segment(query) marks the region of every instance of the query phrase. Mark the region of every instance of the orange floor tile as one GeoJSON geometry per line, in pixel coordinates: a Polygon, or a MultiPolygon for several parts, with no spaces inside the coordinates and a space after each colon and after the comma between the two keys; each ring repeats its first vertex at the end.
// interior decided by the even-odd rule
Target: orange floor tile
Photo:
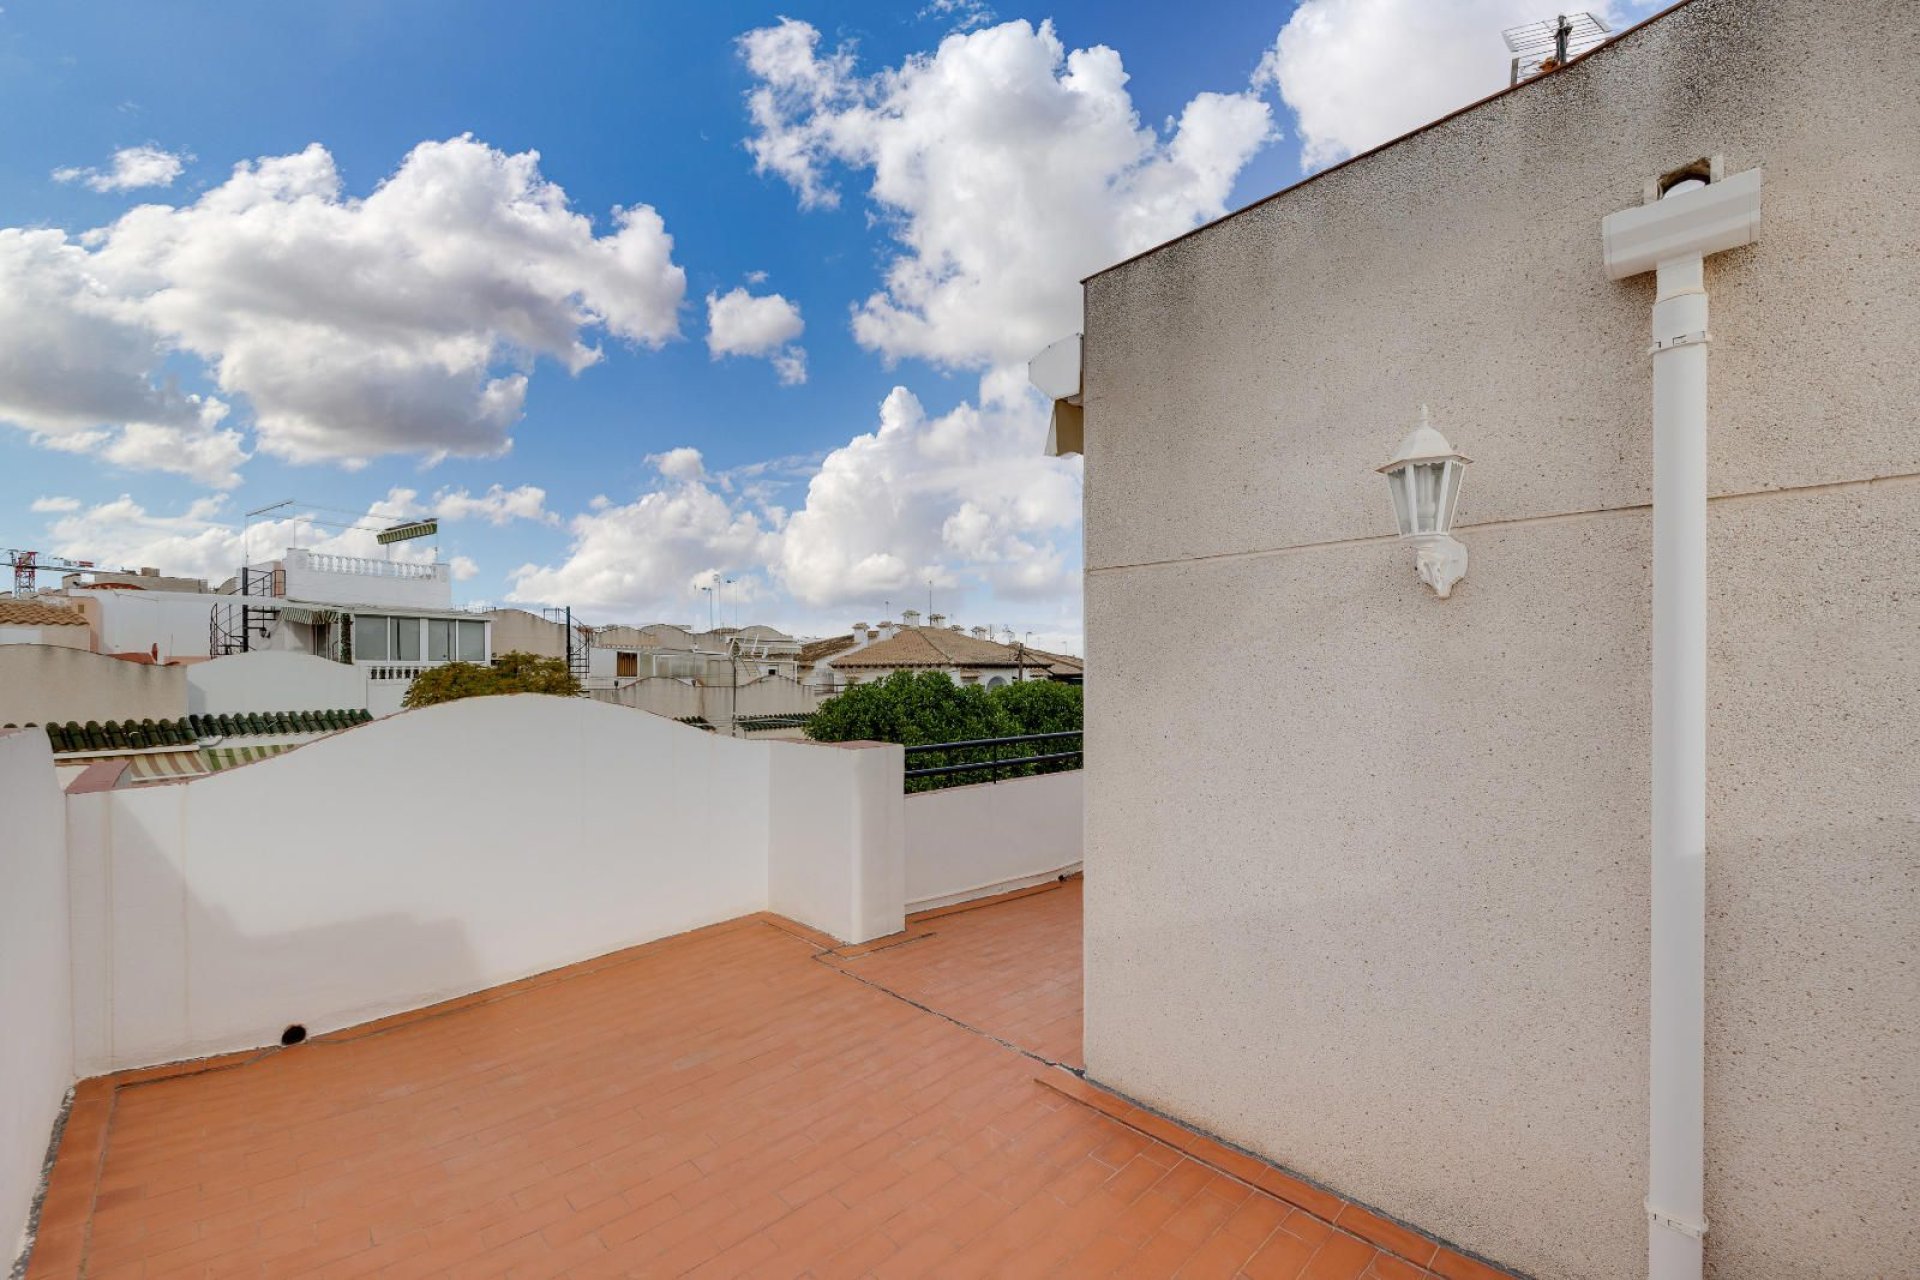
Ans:
{"type": "Polygon", "coordinates": [[[1082,879],[1075,877],[1048,888],[981,907],[966,905],[926,914],[911,921],[906,941],[832,961],[842,970],[1050,1061],[1076,1067],[1082,1065],[1082,879]]]}
{"type": "Polygon", "coordinates": [[[762,917],[666,941],[457,1004],[191,1073],[84,1083],[62,1140],[30,1277],[343,1276],[1197,1277],[1380,1280],[1477,1274],[1409,1232],[1421,1266],[1256,1186],[1261,1166],[1168,1126],[1165,1142],[1142,1117],[1066,1072],[1035,1062],[1078,1059],[1079,890],[1074,886],[916,924],[918,939],[852,959],[762,917]]]}

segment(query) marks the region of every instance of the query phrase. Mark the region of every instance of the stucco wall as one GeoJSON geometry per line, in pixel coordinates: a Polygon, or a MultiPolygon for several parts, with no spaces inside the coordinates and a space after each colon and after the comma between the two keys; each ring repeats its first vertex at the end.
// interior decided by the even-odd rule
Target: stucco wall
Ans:
{"type": "Polygon", "coordinates": [[[631,682],[614,689],[597,689],[590,691],[590,697],[596,700],[675,719],[701,715],[705,706],[700,687],[684,681],[660,677],[650,677],[631,682]]]}
{"type": "Polygon", "coordinates": [[[492,650],[496,655],[517,651],[543,656],[564,658],[566,654],[566,635],[564,626],[527,611],[515,609],[496,609],[485,615],[492,623],[492,650]]]}
{"type": "Polygon", "coordinates": [[[132,663],[81,649],[44,645],[0,645],[0,724],[44,724],[50,721],[177,719],[188,712],[186,667],[132,663]]]}
{"type": "Polygon", "coordinates": [[[72,593],[76,599],[96,601],[99,612],[97,648],[103,652],[149,652],[157,644],[161,659],[204,659],[209,655],[211,617],[214,606],[231,602],[228,597],[204,594],[108,589],[89,591],[80,588],[72,593]]]}
{"type": "Polygon", "coordinates": [[[1864,0],[1840,23],[1816,0],[1697,0],[1583,62],[1089,282],[1086,330],[1087,648],[1106,676],[1087,691],[1087,1058],[1092,1075],[1461,1244],[1543,1277],[1619,1277],[1643,1269],[1646,1123],[1651,278],[1608,283],[1599,261],[1601,217],[1639,202],[1645,179],[1709,153],[1767,174],[1760,243],[1708,260],[1712,335],[1707,1259],[1720,1278],[1905,1275],[1920,1252],[1920,867],[1920,747],[1912,673],[1920,659],[1920,367],[1909,355],[1920,312],[1912,210],[1920,203],[1920,74],[1901,41],[1854,38],[1910,26],[1906,4],[1864,0]],[[1458,517],[1473,565],[1449,602],[1418,586],[1375,473],[1426,401],[1451,440],[1473,458],[1458,517]],[[1183,679],[1165,680],[1166,618],[1182,618],[1183,679]]]}
{"type": "Polygon", "coordinates": [[[357,728],[281,756],[191,782],[69,796],[77,1055],[85,1073],[273,1043],[289,1023],[320,1032],[769,907],[769,864],[780,866],[784,884],[845,883],[845,894],[775,894],[776,908],[852,942],[901,927],[898,885],[886,910],[884,875],[861,870],[889,856],[898,867],[900,830],[886,827],[888,804],[899,807],[899,753],[733,740],[588,700],[528,695],[455,701],[357,728]]]}
{"type": "Polygon", "coordinates": [[[928,909],[1042,882],[1078,868],[1082,860],[1084,772],[1076,770],[910,794],[906,798],[906,906],[909,911],[928,909]]]}
{"type": "Polygon", "coordinates": [[[5,825],[0,845],[0,1260],[12,1261],[37,1188],[52,1129],[73,1074],[64,812],[46,737],[35,731],[0,731],[0,814],[5,825]]]}
{"type": "Polygon", "coordinates": [[[591,690],[589,695],[595,699],[674,718],[699,715],[725,730],[735,712],[741,716],[776,714],[808,714],[817,709],[823,697],[817,691],[781,676],[752,678],[747,671],[748,681],[735,688],[727,684],[697,685],[666,677],[647,677],[625,683],[616,688],[591,690]]]}
{"type": "Polygon", "coordinates": [[[367,673],[361,668],[308,654],[268,651],[258,651],[224,656],[186,668],[187,694],[190,714],[367,708],[367,673]]]}
{"type": "Polygon", "coordinates": [[[848,927],[830,930],[842,937],[868,940],[900,931],[904,926],[904,884],[903,751],[898,745],[875,743],[822,744],[763,741],[742,744],[766,751],[769,764],[769,824],[774,836],[767,866],[770,909],[806,921],[847,920],[848,927]]]}
{"type": "Polygon", "coordinates": [[[88,626],[59,625],[55,626],[0,626],[0,646],[17,645],[40,645],[78,649],[89,649],[91,645],[91,632],[88,626]]]}
{"type": "Polygon", "coordinates": [[[449,609],[452,604],[452,587],[449,566],[443,564],[425,565],[313,553],[289,548],[283,559],[285,598],[292,600],[373,606],[392,612],[404,613],[409,609],[449,609]],[[431,573],[419,572],[430,567],[431,573]]]}

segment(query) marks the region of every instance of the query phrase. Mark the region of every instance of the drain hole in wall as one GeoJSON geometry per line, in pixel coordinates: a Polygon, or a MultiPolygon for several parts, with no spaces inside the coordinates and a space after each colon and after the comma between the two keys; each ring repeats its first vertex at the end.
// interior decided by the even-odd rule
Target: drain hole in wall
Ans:
{"type": "Polygon", "coordinates": [[[280,1038],[280,1043],[284,1046],[291,1046],[303,1042],[307,1036],[307,1032],[304,1026],[299,1024],[292,1024],[285,1029],[280,1038]]]}

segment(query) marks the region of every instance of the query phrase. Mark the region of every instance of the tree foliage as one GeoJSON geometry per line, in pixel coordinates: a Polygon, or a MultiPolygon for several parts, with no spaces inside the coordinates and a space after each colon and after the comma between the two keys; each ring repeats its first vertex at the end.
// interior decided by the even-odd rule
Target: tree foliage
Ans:
{"type": "MultiPolygon", "coordinates": [[[[1025,682],[992,689],[954,683],[944,672],[902,672],[875,682],[854,686],[825,701],[808,722],[806,735],[816,741],[881,741],[913,746],[1079,730],[1082,726],[1082,691],[1078,687],[1052,682],[1025,682]]],[[[982,762],[1078,749],[1079,739],[1064,739],[1053,742],[914,754],[909,767],[982,762]]],[[[912,791],[986,780],[997,771],[983,768],[977,775],[970,771],[935,778],[909,779],[907,788],[912,791]]],[[[1077,767],[1077,760],[999,768],[997,776],[1006,777],[1077,767]]]]}
{"type": "Polygon", "coordinates": [[[492,667],[458,661],[426,669],[412,681],[403,700],[403,707],[415,708],[472,697],[519,693],[538,693],[574,697],[581,691],[578,680],[570,673],[564,660],[515,651],[496,656],[492,667]]]}

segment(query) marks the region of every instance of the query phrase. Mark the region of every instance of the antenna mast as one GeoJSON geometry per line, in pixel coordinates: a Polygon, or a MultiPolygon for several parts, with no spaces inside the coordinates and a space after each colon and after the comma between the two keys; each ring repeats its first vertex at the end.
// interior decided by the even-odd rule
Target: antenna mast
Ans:
{"type": "Polygon", "coordinates": [[[1563,67],[1571,58],[1587,52],[1605,42],[1611,32],[1603,20],[1587,12],[1578,12],[1507,29],[1502,36],[1512,56],[1510,85],[1563,67]]]}

